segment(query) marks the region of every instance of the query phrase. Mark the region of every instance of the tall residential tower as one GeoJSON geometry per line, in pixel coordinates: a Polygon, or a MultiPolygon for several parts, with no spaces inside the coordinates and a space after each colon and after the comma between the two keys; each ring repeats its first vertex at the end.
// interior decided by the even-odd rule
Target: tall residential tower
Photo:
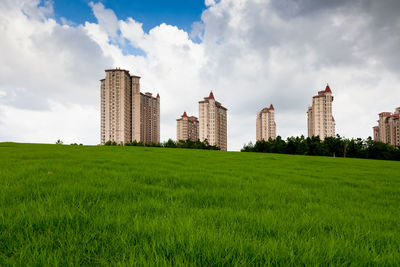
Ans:
{"type": "Polygon", "coordinates": [[[275,115],[274,106],[271,104],[269,108],[265,108],[258,112],[256,122],[256,139],[257,141],[262,140],[266,140],[268,142],[269,138],[274,139],[276,138],[276,130],[275,115]]]}
{"type": "Polygon", "coordinates": [[[396,108],[394,113],[388,112],[383,112],[379,114],[378,126],[373,127],[374,136],[374,140],[377,141],[387,143],[396,146],[400,146],[400,107],[396,108]]]}
{"type": "Polygon", "coordinates": [[[221,103],[217,102],[214,97],[213,93],[211,90],[209,97],[205,97],[203,101],[199,101],[199,137],[200,141],[207,140],[210,145],[214,145],[218,146],[222,150],[227,150],[227,109],[221,105],[221,103]]]}
{"type": "Polygon", "coordinates": [[[312,106],[308,108],[308,137],[319,136],[322,141],[327,137],[335,137],[335,122],[334,118],[332,114],[332,105],[333,99],[332,92],[328,84],[324,91],[319,91],[317,95],[312,97],[312,106]]]}
{"type": "Polygon", "coordinates": [[[108,141],[115,141],[117,144],[131,142],[135,140],[139,142],[148,143],[152,142],[156,143],[160,143],[160,96],[153,97],[151,93],[140,93],[140,77],[136,76],[131,76],[127,70],[117,68],[105,70],[106,75],[105,79],[102,79],[100,88],[101,94],[101,144],[105,144],[108,141]]]}
{"type": "Polygon", "coordinates": [[[186,112],[185,111],[181,117],[181,118],[177,119],[177,140],[187,140],[189,139],[193,141],[197,141],[199,138],[199,122],[196,116],[188,116],[186,112]]]}

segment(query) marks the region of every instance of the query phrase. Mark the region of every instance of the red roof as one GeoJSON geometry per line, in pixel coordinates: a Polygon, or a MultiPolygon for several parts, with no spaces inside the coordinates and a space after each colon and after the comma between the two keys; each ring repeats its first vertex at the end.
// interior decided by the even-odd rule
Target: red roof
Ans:
{"type": "Polygon", "coordinates": [[[333,116],[332,117],[332,121],[335,122],[335,120],[333,116]]]}
{"type": "Polygon", "coordinates": [[[183,115],[180,117],[188,117],[186,111],[184,111],[183,115]]]}
{"type": "Polygon", "coordinates": [[[161,97],[159,95],[158,92],[156,97],[159,98],[161,97]]]}
{"type": "Polygon", "coordinates": [[[263,112],[268,112],[272,110],[274,110],[274,108],[273,103],[272,105],[271,103],[269,108],[264,108],[260,111],[263,112]]]}
{"type": "Polygon", "coordinates": [[[325,92],[328,93],[332,93],[332,92],[328,84],[327,85],[325,89],[325,92]]]}
{"type": "Polygon", "coordinates": [[[211,99],[215,99],[212,91],[211,90],[209,97],[207,98],[211,99]]]}

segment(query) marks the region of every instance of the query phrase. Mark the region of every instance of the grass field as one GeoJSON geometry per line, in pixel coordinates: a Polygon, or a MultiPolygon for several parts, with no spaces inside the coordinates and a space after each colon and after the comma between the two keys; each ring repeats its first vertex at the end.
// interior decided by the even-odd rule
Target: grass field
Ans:
{"type": "Polygon", "coordinates": [[[400,162],[231,152],[137,147],[99,147],[0,143],[0,265],[150,265],[303,265],[395,265],[400,263],[400,162]]]}

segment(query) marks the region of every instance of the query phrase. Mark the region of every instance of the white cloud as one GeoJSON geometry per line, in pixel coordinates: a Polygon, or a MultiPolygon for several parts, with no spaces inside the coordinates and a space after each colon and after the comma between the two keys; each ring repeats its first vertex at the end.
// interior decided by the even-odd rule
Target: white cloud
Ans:
{"type": "Polygon", "coordinates": [[[388,6],[375,4],[368,9],[362,4],[355,4],[344,1],[326,4],[311,1],[239,0],[205,1],[207,8],[203,13],[201,21],[194,23],[190,34],[175,26],[163,23],[146,33],[141,23],[132,18],[121,20],[101,3],[90,3],[98,22],[75,26],[71,23],[60,25],[53,18],[51,3],[39,6],[37,1],[22,0],[17,2],[6,0],[0,3],[0,35],[4,37],[0,43],[1,62],[0,69],[0,139],[30,142],[53,142],[59,138],[69,142],[99,143],[99,119],[99,79],[104,78],[104,69],[112,67],[126,68],[133,74],[142,76],[142,90],[161,94],[161,139],[176,138],[176,119],[185,109],[189,114],[198,115],[198,102],[212,90],[219,101],[228,108],[228,149],[237,151],[243,144],[255,139],[255,117],[258,110],[273,103],[275,107],[278,133],[284,137],[306,134],[306,110],[314,94],[329,82],[335,98],[333,107],[337,125],[337,132],[348,137],[368,137],[380,111],[391,111],[400,104],[398,56],[397,50],[400,45],[398,18],[391,12],[393,19],[381,16],[382,10],[390,10],[388,6]],[[143,50],[143,54],[126,54],[131,50],[143,50]],[[199,38],[195,43],[191,38],[199,38]]]}
{"type": "Polygon", "coordinates": [[[63,125],[71,127],[65,134],[71,134],[66,139],[76,137],[89,143],[95,144],[98,129],[85,129],[85,125],[98,124],[98,115],[89,119],[86,115],[98,106],[98,77],[103,74],[103,69],[113,64],[111,59],[104,56],[100,47],[89,37],[81,26],[73,27],[58,24],[51,16],[52,7],[48,3],[41,7],[36,6],[40,1],[1,1],[0,6],[0,34],[2,38],[0,45],[0,57],[2,61],[0,68],[0,87],[3,93],[0,99],[0,107],[1,117],[0,124],[1,140],[15,140],[27,142],[53,142],[54,136],[60,129],[64,129],[63,125]],[[62,122],[68,122],[68,116],[75,116],[72,107],[80,107],[80,116],[73,117],[82,129],[62,122]],[[54,123],[53,119],[58,118],[59,123],[54,123]],[[72,134],[73,129],[78,131],[72,134]]]}
{"type": "Polygon", "coordinates": [[[143,47],[143,43],[145,36],[145,34],[142,27],[142,23],[137,22],[133,19],[128,17],[127,21],[120,21],[120,27],[122,35],[123,36],[129,40],[133,46],[142,47],[143,47]]]}
{"type": "Polygon", "coordinates": [[[98,133],[99,121],[98,109],[92,106],[72,105],[64,105],[60,103],[52,102],[48,105],[50,105],[51,112],[45,111],[39,111],[27,110],[9,106],[0,105],[0,115],[1,113],[0,125],[1,129],[0,134],[0,140],[4,140],[16,142],[54,143],[59,139],[66,144],[74,143],[97,144],[93,137],[95,133],[98,133]]]}
{"type": "Polygon", "coordinates": [[[205,5],[208,6],[212,6],[216,4],[216,0],[205,0],[205,5]]]}
{"type": "Polygon", "coordinates": [[[95,16],[98,21],[98,24],[110,37],[115,38],[117,37],[117,33],[119,28],[118,21],[118,20],[115,14],[112,10],[108,9],[106,9],[102,3],[96,3],[90,2],[89,4],[92,9],[95,16]]]}

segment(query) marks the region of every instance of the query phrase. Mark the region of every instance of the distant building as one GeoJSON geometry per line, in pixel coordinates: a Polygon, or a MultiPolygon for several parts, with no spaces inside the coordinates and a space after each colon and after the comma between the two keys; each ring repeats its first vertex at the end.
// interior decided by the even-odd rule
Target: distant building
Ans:
{"type": "Polygon", "coordinates": [[[274,139],[276,138],[276,130],[275,115],[274,106],[271,104],[269,108],[265,108],[258,112],[256,122],[256,137],[257,141],[262,140],[266,140],[268,142],[269,138],[274,139]]]}
{"type": "Polygon", "coordinates": [[[203,101],[199,101],[199,137],[200,141],[207,140],[210,145],[214,145],[218,146],[222,150],[227,150],[227,109],[221,105],[222,104],[216,101],[212,92],[211,91],[209,97],[205,97],[203,101]]]}
{"type": "Polygon", "coordinates": [[[308,107],[308,137],[319,136],[322,141],[327,137],[335,137],[335,122],[334,118],[332,114],[332,105],[333,99],[332,92],[328,84],[324,91],[319,91],[317,95],[312,97],[312,106],[308,107]]]}
{"type": "Polygon", "coordinates": [[[377,141],[387,143],[396,146],[400,146],[400,107],[396,108],[394,113],[388,112],[383,112],[379,114],[378,126],[373,127],[374,140],[377,141]]]}
{"type": "Polygon", "coordinates": [[[199,122],[197,117],[193,116],[188,116],[186,112],[185,111],[181,117],[181,118],[177,119],[177,140],[187,140],[189,139],[193,141],[197,141],[199,138],[199,122]]]}
{"type": "Polygon", "coordinates": [[[148,143],[153,142],[160,143],[160,98],[157,93],[157,97],[153,97],[151,93],[140,93],[140,77],[136,76],[131,76],[127,70],[117,68],[105,70],[106,74],[105,79],[102,79],[100,88],[101,94],[101,144],[111,141],[118,143],[124,143],[131,142],[135,140],[139,142],[148,143]]]}

